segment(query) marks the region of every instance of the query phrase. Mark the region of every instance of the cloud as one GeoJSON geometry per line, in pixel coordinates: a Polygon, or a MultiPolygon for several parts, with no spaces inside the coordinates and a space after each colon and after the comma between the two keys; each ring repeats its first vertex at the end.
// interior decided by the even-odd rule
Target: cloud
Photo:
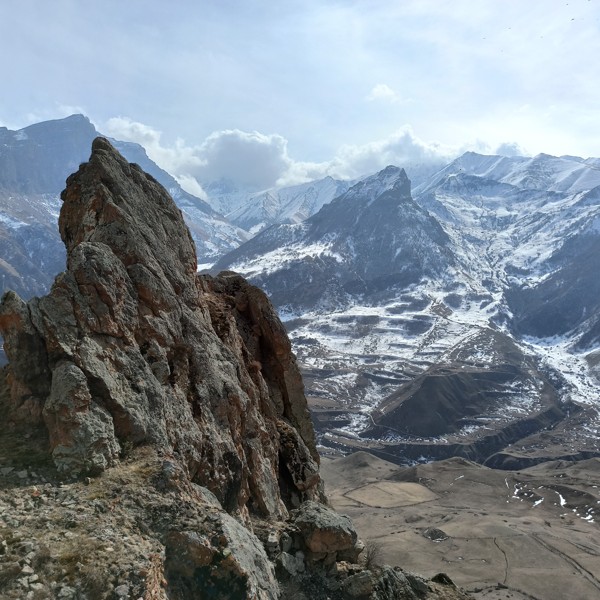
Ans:
{"type": "Polygon", "coordinates": [[[108,134],[116,139],[138,143],[145,148],[149,157],[164,169],[176,177],[189,176],[194,170],[202,165],[203,161],[198,155],[195,147],[189,146],[181,139],[177,139],[171,147],[162,144],[162,133],[152,127],[125,117],[113,117],[108,120],[102,129],[108,134]]]}
{"type": "Polygon", "coordinates": [[[403,102],[408,102],[403,97],[386,84],[377,84],[372,89],[366,98],[367,101],[374,102],[378,101],[396,104],[403,102]]]}
{"type": "Polygon", "coordinates": [[[107,133],[120,140],[136,142],[144,146],[150,158],[174,176],[186,190],[204,198],[207,184],[222,179],[233,181],[241,189],[262,190],[277,186],[291,185],[330,176],[342,179],[352,179],[378,171],[388,165],[410,166],[442,163],[451,160],[463,150],[433,142],[426,142],[418,138],[409,126],[402,127],[385,138],[360,145],[342,145],[331,159],[321,162],[296,161],[288,154],[288,141],[279,134],[266,134],[231,129],[213,132],[200,145],[189,145],[179,138],[173,145],[163,144],[161,132],[147,125],[122,117],[109,119],[104,128],[107,133]]]}
{"type": "Polygon", "coordinates": [[[208,200],[209,196],[198,181],[193,176],[189,175],[174,175],[175,178],[183,190],[204,200],[208,200]]]}
{"type": "Polygon", "coordinates": [[[191,174],[202,180],[233,179],[243,186],[255,189],[263,189],[273,186],[278,179],[290,169],[292,162],[287,153],[287,140],[278,134],[265,135],[258,132],[244,132],[236,129],[216,132],[212,133],[197,150],[204,163],[191,174]]]}
{"type": "Polygon", "coordinates": [[[232,180],[241,187],[253,190],[262,190],[273,186],[290,169],[292,162],[287,153],[287,140],[278,134],[267,135],[257,132],[245,132],[235,129],[214,132],[199,145],[188,145],[180,138],[171,146],[167,146],[162,143],[161,132],[151,127],[124,117],[108,119],[105,128],[108,134],[118,139],[139,143],[145,148],[150,158],[177,178],[185,189],[191,192],[194,187],[193,180],[199,185],[222,179],[232,180]]]}
{"type": "Polygon", "coordinates": [[[337,168],[338,172],[351,178],[372,172],[391,164],[401,166],[409,164],[419,164],[437,162],[450,159],[456,155],[456,149],[444,146],[438,143],[430,143],[422,141],[415,135],[410,127],[405,126],[384,139],[361,145],[350,145],[342,146],[333,162],[337,168]]]}
{"type": "Polygon", "coordinates": [[[496,149],[494,153],[498,155],[509,157],[522,156],[527,156],[528,154],[518,143],[514,142],[504,142],[499,145],[496,149]]]}

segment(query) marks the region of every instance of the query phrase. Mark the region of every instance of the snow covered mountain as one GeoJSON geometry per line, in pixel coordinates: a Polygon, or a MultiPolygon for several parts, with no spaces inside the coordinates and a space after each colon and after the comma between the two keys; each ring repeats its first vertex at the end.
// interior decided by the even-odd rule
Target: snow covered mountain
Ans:
{"type": "MultiPolygon", "coordinates": [[[[63,119],[38,123],[17,131],[0,128],[0,293],[10,287],[26,298],[47,291],[54,277],[64,267],[64,249],[59,237],[56,222],[61,203],[59,197],[67,176],[89,157],[92,140],[99,135],[88,119],[81,115],[74,115],[63,119]]],[[[150,160],[142,147],[136,144],[113,140],[115,146],[129,161],[137,163],[168,189],[183,212],[196,242],[200,261],[208,263],[224,252],[236,247],[248,238],[248,234],[228,221],[202,200],[184,191],[174,178],[150,160]]]]}
{"type": "Polygon", "coordinates": [[[541,155],[530,159],[465,154],[417,187],[412,201],[406,175],[393,166],[357,184],[302,224],[272,226],[219,261],[215,268],[238,270],[266,289],[283,312],[303,365],[315,416],[323,432],[322,442],[332,446],[378,449],[382,456],[407,457],[461,455],[499,465],[522,464],[549,456],[598,452],[600,388],[596,375],[600,358],[600,226],[598,160],[541,155]]]}
{"type": "Polygon", "coordinates": [[[410,183],[403,169],[388,167],[381,172],[358,183],[307,220],[298,224],[273,226],[215,263],[214,270],[227,269],[243,272],[271,294],[277,305],[309,308],[317,304],[339,306],[355,295],[375,294],[397,288],[402,289],[426,276],[440,277],[452,266],[453,258],[448,248],[449,239],[436,221],[414,203],[410,195],[410,183]]]}
{"type": "Polygon", "coordinates": [[[244,199],[243,203],[227,214],[228,219],[237,225],[251,232],[256,233],[273,224],[286,223],[300,223],[317,212],[326,204],[346,191],[351,186],[350,182],[333,179],[331,176],[320,180],[279,189],[269,190],[252,195],[244,199]]]}
{"type": "Polygon", "coordinates": [[[439,219],[461,253],[462,262],[470,266],[491,291],[504,291],[505,312],[498,315],[519,334],[540,337],[566,335],[578,337],[581,347],[598,345],[600,338],[594,330],[600,315],[600,275],[600,170],[597,159],[558,158],[542,155],[530,159],[481,156],[469,153],[445,168],[432,183],[417,190],[416,201],[439,219]]]}
{"type": "Polygon", "coordinates": [[[471,175],[486,180],[509,184],[521,189],[536,190],[551,192],[577,192],[592,189],[600,184],[600,159],[596,158],[583,159],[578,157],[568,156],[556,157],[546,154],[540,154],[532,158],[526,157],[509,157],[493,155],[483,155],[473,152],[467,152],[432,176],[428,180],[415,187],[415,197],[421,195],[425,190],[435,188],[439,181],[450,175],[471,175]]]}
{"type": "MultiPolygon", "coordinates": [[[[253,235],[274,224],[287,224],[300,223],[318,212],[323,206],[344,193],[362,178],[351,181],[335,179],[329,176],[322,179],[287,187],[270,189],[258,192],[252,192],[238,188],[234,182],[223,179],[215,182],[202,183],[207,195],[209,204],[219,212],[227,216],[229,220],[253,235]]],[[[426,163],[412,163],[404,168],[413,182],[422,183],[445,165],[443,163],[430,162],[426,163]]]]}

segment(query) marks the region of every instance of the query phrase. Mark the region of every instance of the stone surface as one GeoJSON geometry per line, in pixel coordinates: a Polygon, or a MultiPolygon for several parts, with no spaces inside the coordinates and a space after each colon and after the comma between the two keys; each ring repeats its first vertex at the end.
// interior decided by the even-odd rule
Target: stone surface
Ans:
{"type": "Polygon", "coordinates": [[[400,569],[396,569],[386,566],[381,569],[374,584],[375,596],[378,600],[417,600],[424,597],[427,593],[427,589],[423,590],[421,586],[421,581],[413,577],[415,584],[411,586],[411,581],[407,577],[400,569]]]}
{"type": "Polygon", "coordinates": [[[72,362],[64,361],[54,369],[50,394],[44,405],[43,414],[51,436],[50,442],[54,449],[53,456],[60,470],[69,471],[78,470],[82,464],[86,471],[95,472],[104,470],[119,454],[120,447],[114,433],[111,415],[105,408],[93,402],[84,372],[72,362]]]}
{"type": "Polygon", "coordinates": [[[300,530],[307,548],[313,553],[326,555],[335,552],[350,550],[357,541],[357,535],[350,519],[337,513],[323,504],[307,501],[293,514],[292,521],[300,530]]]}
{"type": "Polygon", "coordinates": [[[351,598],[366,598],[370,597],[374,589],[374,576],[368,569],[350,576],[345,580],[343,588],[345,593],[351,598]]]}
{"type": "Polygon", "coordinates": [[[193,531],[174,531],[168,535],[166,544],[165,573],[171,594],[176,598],[212,598],[216,600],[226,600],[232,598],[250,598],[258,600],[276,600],[279,596],[279,587],[274,573],[274,569],[258,539],[234,519],[225,513],[219,513],[206,524],[198,524],[193,531]]]}
{"type": "Polygon", "coordinates": [[[174,455],[190,480],[209,489],[228,511],[246,518],[250,512],[265,516],[286,516],[286,505],[320,497],[317,452],[302,382],[285,330],[265,295],[232,273],[215,278],[197,276],[195,246],[178,209],[166,191],[151,176],[124,160],[105,139],[95,139],[90,160],[68,179],[58,224],[67,250],[67,270],[57,277],[49,296],[25,303],[12,293],[6,294],[0,307],[0,329],[9,361],[10,417],[28,423],[44,421],[49,433],[52,454],[58,467],[68,473],[101,471],[115,462],[123,448],[148,443],[174,455]]]}
{"type": "Polygon", "coordinates": [[[296,577],[305,571],[304,556],[293,555],[283,551],[278,558],[277,563],[287,576],[292,577],[296,577]]]}

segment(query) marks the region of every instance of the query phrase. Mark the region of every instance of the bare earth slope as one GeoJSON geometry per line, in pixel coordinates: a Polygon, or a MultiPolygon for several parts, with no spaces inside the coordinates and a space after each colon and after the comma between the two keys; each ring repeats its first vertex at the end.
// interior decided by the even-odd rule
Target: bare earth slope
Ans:
{"type": "Polygon", "coordinates": [[[600,597],[600,544],[598,540],[600,513],[600,460],[594,459],[573,463],[554,461],[518,472],[489,469],[462,459],[451,459],[403,469],[362,451],[343,458],[322,460],[322,472],[333,507],[352,516],[359,533],[365,540],[375,540],[381,547],[383,560],[391,564],[400,564],[428,575],[443,571],[477,598],[489,600],[502,598],[546,600],[592,600],[600,597]]]}

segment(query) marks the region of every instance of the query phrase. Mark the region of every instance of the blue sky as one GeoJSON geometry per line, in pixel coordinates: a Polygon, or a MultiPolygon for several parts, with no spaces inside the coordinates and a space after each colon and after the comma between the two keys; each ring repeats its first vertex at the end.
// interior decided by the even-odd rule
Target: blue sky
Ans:
{"type": "Polygon", "coordinates": [[[119,0],[2,0],[0,7],[0,54],[2,58],[2,93],[0,97],[0,123],[13,129],[43,120],[83,111],[102,132],[144,143],[152,157],[194,189],[195,182],[228,175],[256,188],[328,174],[352,177],[389,164],[451,157],[468,148],[493,153],[502,144],[513,151],[600,156],[600,0],[451,0],[262,1],[244,0],[197,1],[119,0]]]}

